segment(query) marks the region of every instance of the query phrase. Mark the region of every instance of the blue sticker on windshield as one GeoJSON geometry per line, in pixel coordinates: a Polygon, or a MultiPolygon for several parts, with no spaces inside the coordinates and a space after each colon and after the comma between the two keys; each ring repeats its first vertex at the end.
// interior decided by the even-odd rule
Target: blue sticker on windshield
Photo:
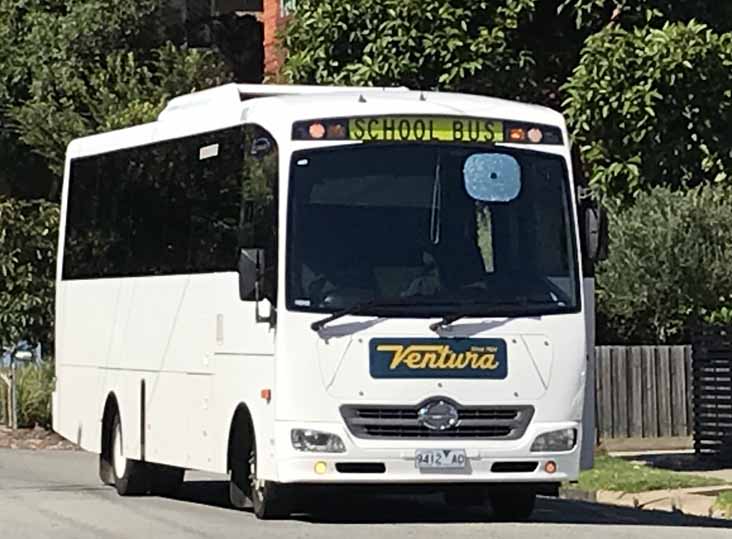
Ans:
{"type": "Polygon", "coordinates": [[[506,343],[501,339],[379,339],[370,340],[370,373],[373,378],[472,378],[505,379],[508,373],[506,343]]]}

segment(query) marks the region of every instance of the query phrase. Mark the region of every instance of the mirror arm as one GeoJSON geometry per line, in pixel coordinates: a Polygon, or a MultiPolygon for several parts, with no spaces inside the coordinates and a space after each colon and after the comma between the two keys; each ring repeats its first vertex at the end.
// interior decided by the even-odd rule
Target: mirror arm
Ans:
{"type": "Polygon", "coordinates": [[[264,299],[261,294],[261,286],[260,281],[263,275],[261,268],[259,257],[257,258],[255,289],[255,319],[256,323],[269,323],[271,328],[274,326],[276,318],[276,309],[274,305],[274,301],[270,300],[270,312],[268,316],[262,316],[260,310],[260,302],[264,299]]]}

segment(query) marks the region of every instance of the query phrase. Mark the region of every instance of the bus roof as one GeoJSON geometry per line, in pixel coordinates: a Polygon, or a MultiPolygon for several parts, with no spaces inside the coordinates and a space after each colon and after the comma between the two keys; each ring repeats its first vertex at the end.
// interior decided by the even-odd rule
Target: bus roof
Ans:
{"type": "Polygon", "coordinates": [[[400,87],[392,88],[238,84],[229,84],[174,98],[160,114],[156,122],[78,139],[69,144],[67,157],[73,158],[166,139],[182,137],[200,132],[234,126],[245,121],[258,123],[286,137],[294,121],[362,115],[397,114],[449,115],[535,122],[540,124],[564,127],[564,120],[561,114],[547,107],[475,95],[447,92],[422,92],[400,87]]]}

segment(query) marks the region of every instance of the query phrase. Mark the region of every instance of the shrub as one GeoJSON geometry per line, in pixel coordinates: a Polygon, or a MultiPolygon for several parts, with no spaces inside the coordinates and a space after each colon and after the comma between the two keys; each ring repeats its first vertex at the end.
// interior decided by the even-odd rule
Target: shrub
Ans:
{"type": "Polygon", "coordinates": [[[0,197],[0,343],[8,346],[23,338],[42,343],[46,347],[50,347],[53,341],[53,319],[55,262],[58,222],[58,207],[54,204],[43,202],[26,202],[0,197]]]}
{"type": "Polygon", "coordinates": [[[708,313],[717,311],[726,305],[725,297],[732,297],[732,193],[729,188],[705,186],[682,192],[673,192],[667,188],[657,188],[646,194],[640,195],[634,205],[627,209],[612,212],[610,223],[610,258],[598,267],[598,341],[606,343],[679,343],[688,341],[697,322],[708,313]]]}
{"type": "Polygon", "coordinates": [[[18,427],[32,427],[36,425],[46,428],[50,428],[52,424],[51,415],[51,396],[53,389],[54,367],[52,362],[47,361],[39,365],[29,365],[18,368],[16,372],[17,380],[16,393],[18,401],[18,427]]]}

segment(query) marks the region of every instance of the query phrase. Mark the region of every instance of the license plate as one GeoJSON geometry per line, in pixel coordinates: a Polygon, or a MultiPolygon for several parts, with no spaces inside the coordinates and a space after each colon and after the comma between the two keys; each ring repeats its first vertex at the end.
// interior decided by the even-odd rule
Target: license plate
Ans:
{"type": "Polygon", "coordinates": [[[416,466],[420,470],[429,469],[462,469],[466,467],[467,463],[467,459],[465,450],[417,450],[415,458],[416,466]]]}

